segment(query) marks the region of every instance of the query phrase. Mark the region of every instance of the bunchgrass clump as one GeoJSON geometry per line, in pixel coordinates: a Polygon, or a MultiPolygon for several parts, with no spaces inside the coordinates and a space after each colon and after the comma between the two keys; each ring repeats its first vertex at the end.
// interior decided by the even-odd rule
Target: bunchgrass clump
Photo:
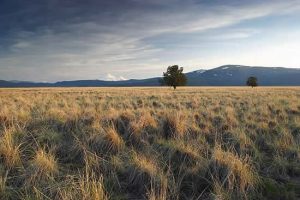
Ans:
{"type": "Polygon", "coordinates": [[[57,160],[55,158],[52,154],[42,149],[38,149],[40,150],[37,150],[33,159],[30,164],[30,165],[27,170],[29,176],[27,180],[28,180],[30,184],[34,185],[40,182],[43,183],[53,180],[55,175],[59,172],[57,160]]]}
{"type": "Polygon", "coordinates": [[[14,136],[14,130],[12,129],[4,129],[4,130],[1,137],[0,138],[0,156],[2,157],[3,161],[3,163],[7,168],[20,167],[21,163],[21,155],[20,148],[21,144],[16,143],[14,136]]]}

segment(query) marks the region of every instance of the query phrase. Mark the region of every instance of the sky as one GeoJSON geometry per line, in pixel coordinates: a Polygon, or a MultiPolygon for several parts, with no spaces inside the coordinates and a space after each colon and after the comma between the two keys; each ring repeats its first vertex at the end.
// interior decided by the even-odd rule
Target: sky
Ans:
{"type": "Polygon", "coordinates": [[[65,80],[99,79],[106,80],[123,80],[135,78],[139,79],[160,76],[167,67],[176,64],[184,68],[185,72],[201,69],[209,69],[223,65],[230,64],[276,67],[287,67],[296,68],[300,67],[300,0],[150,0],[15,0],[0,0],[0,80],[14,80],[48,82],[53,82],[65,80]]]}

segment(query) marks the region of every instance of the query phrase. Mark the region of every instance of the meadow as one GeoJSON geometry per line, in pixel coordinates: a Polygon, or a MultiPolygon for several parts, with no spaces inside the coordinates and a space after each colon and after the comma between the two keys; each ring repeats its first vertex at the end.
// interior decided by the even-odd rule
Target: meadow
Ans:
{"type": "Polygon", "coordinates": [[[217,199],[300,199],[300,87],[260,87],[256,88],[238,87],[196,87],[172,89],[162,88],[80,88],[0,89],[0,199],[34,200],[47,199],[77,200],[136,199],[160,200],[217,199]]]}

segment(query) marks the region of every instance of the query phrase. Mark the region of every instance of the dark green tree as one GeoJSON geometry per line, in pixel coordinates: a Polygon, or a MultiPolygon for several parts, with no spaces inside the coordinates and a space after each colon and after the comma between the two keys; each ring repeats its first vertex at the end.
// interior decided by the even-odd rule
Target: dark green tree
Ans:
{"type": "Polygon", "coordinates": [[[164,85],[171,86],[175,89],[173,90],[175,90],[177,86],[185,86],[187,82],[187,79],[184,73],[183,72],[183,68],[178,66],[179,65],[172,65],[174,66],[170,66],[167,68],[167,72],[165,72],[163,73],[163,77],[162,82],[163,80],[164,85]]]}
{"type": "Polygon", "coordinates": [[[252,76],[248,78],[246,84],[248,85],[246,86],[251,86],[252,88],[258,86],[257,78],[252,76]]]}

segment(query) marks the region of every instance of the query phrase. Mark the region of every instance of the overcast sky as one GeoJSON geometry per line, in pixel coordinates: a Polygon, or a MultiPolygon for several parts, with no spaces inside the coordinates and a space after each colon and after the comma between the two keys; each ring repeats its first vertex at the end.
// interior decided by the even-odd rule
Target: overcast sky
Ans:
{"type": "Polygon", "coordinates": [[[0,9],[0,80],[15,80],[46,81],[51,82],[63,80],[88,79],[95,79],[114,80],[160,76],[167,66],[177,64],[184,67],[185,72],[200,69],[207,69],[227,64],[239,64],[257,66],[267,66],[300,67],[300,0],[131,0],[7,0],[1,0],[0,9]]]}

